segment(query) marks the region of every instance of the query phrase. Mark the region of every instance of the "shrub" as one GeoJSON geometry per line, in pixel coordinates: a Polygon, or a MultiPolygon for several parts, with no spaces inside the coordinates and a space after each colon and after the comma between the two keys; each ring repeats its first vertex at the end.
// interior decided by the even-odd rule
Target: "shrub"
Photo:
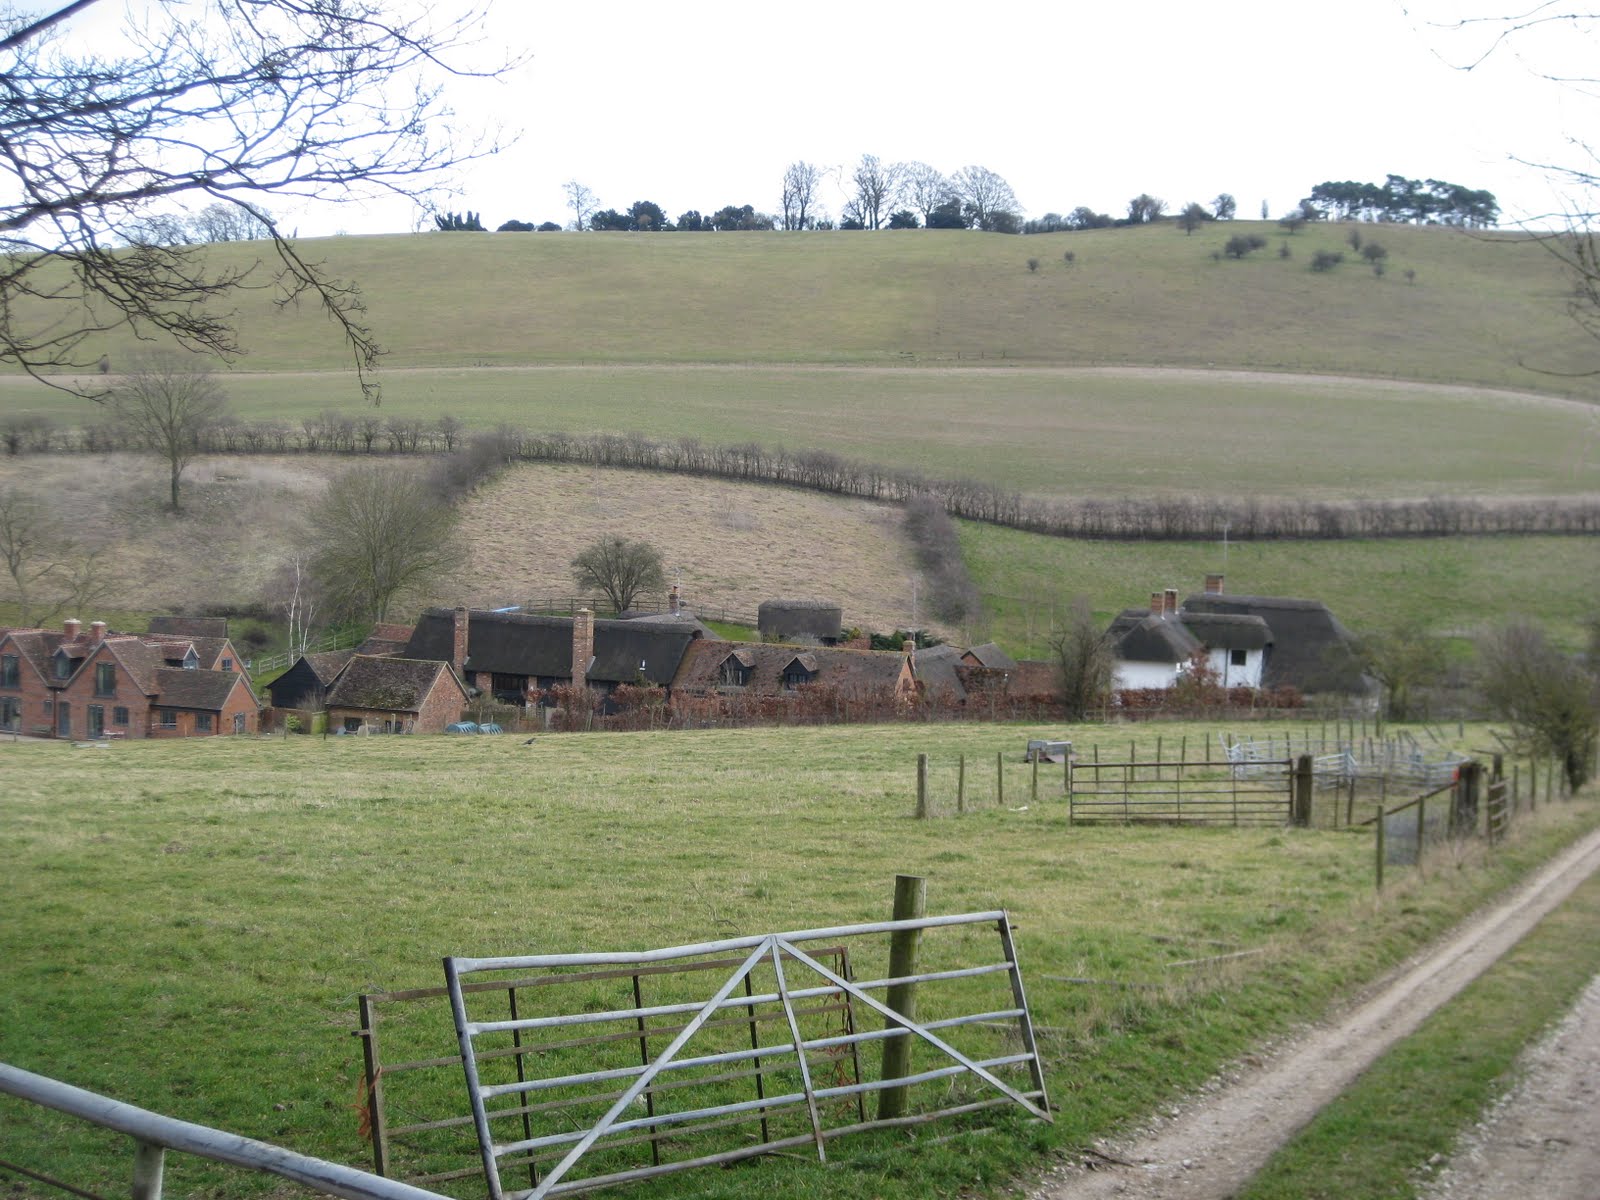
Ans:
{"type": "Polygon", "coordinates": [[[1325,272],[1332,269],[1343,261],[1343,254],[1339,252],[1326,250],[1319,250],[1314,254],[1311,264],[1311,270],[1318,272],[1325,272]]]}
{"type": "Polygon", "coordinates": [[[1036,257],[1031,257],[1025,261],[1030,274],[1038,271],[1040,264],[1040,259],[1036,257]]]}

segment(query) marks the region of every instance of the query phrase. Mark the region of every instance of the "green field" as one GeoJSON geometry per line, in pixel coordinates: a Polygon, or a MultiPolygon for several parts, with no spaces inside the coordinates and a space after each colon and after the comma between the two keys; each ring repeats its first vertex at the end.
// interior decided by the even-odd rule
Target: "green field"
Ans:
{"type": "Polygon", "coordinates": [[[1124,607],[1148,607],[1150,592],[1176,586],[1182,596],[1202,590],[1205,574],[1222,571],[1232,593],[1321,599],[1348,628],[1363,634],[1412,625],[1449,638],[1470,638],[1514,618],[1537,621],[1574,650],[1583,644],[1600,576],[1600,539],[1589,537],[1481,537],[1232,543],[1225,552],[1221,543],[1097,542],[1049,538],[963,521],[961,535],[964,557],[985,601],[992,636],[1015,653],[1042,654],[1046,634],[1081,595],[1105,623],[1124,607]]]}
{"type": "MultiPolygon", "coordinates": [[[[372,324],[387,347],[382,418],[455,416],[480,429],[504,422],[535,431],[604,431],[817,449],[942,477],[972,477],[1043,495],[1247,492],[1345,497],[1564,493],[1600,491],[1600,384],[1590,375],[1597,348],[1565,315],[1569,285],[1550,253],[1527,238],[1402,227],[1363,227],[1390,248],[1390,273],[1381,279],[1353,263],[1325,276],[1304,267],[1313,248],[1342,245],[1345,227],[1311,228],[1291,237],[1243,221],[1186,237],[1170,226],[1022,237],[974,234],[428,235],[329,239],[307,247],[335,273],[362,281],[372,324]],[[1225,233],[1258,229],[1291,246],[1293,257],[1212,261],[1225,233]],[[1575,406],[1502,389],[1579,398],[1575,406]]],[[[367,414],[330,323],[310,309],[275,310],[269,288],[236,296],[245,349],[228,384],[238,416],[296,423],[325,411],[367,414]]],[[[69,426],[95,419],[97,409],[15,376],[0,388],[0,416],[46,414],[69,426]]],[[[132,359],[134,341],[107,339],[113,372],[132,359]]],[[[250,246],[213,247],[219,263],[240,265],[250,246]]]]}
{"type": "MultiPolygon", "coordinates": [[[[993,1187],[1052,1147],[1078,1146],[1200,1081],[1259,1037],[1315,1014],[1342,990],[1376,974],[1594,820],[1591,804],[1550,806],[1487,866],[1469,852],[1421,886],[1405,871],[1375,900],[1368,838],[1332,831],[1069,828],[1059,802],[1030,803],[1020,753],[1024,738],[1060,728],[900,726],[488,739],[224,739],[75,750],[63,744],[1,745],[0,850],[7,863],[7,918],[0,922],[0,1059],[171,1113],[349,1163],[365,1162],[355,1117],[359,1051],[351,1036],[358,992],[438,984],[440,955],[635,949],[732,934],[882,918],[896,871],[928,875],[930,912],[1010,908],[1059,1111],[1055,1127],[1014,1139],[970,1138],[940,1149],[895,1138],[839,1144],[833,1169],[788,1159],[650,1184],[632,1195],[746,1196],[759,1183],[770,1196],[908,1197],[993,1187]],[[911,820],[913,755],[930,751],[944,787],[958,752],[991,764],[997,749],[1011,762],[1007,809],[994,809],[992,787],[974,774],[968,795],[978,812],[921,823],[911,820]],[[1214,971],[1172,971],[1165,964],[1207,954],[1216,944],[1265,952],[1214,971]],[[1157,985],[1139,990],[1051,983],[1048,974],[1157,985]]],[[[61,1121],[0,1106],[7,1157],[43,1164],[108,1192],[126,1180],[124,1157],[93,1163],[95,1139],[73,1138],[61,1121]]],[[[172,1194],[253,1194],[266,1186],[175,1159],[168,1169],[172,1194]]],[[[1070,730],[1108,745],[1127,730],[1070,730]]],[[[1204,739],[1209,729],[1178,725],[1162,733],[1204,739]]]]}

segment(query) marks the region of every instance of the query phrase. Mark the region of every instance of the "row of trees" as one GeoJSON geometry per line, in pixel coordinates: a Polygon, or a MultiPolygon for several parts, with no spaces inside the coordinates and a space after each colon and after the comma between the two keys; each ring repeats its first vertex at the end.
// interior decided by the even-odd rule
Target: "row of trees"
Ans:
{"type": "MultiPolygon", "coordinates": [[[[926,493],[951,515],[1050,535],[1089,539],[1207,540],[1225,530],[1237,539],[1327,539],[1505,533],[1600,533],[1600,498],[1480,499],[1439,495],[1423,499],[1337,501],[1217,496],[1120,497],[1041,501],[997,484],[965,479],[936,479],[914,471],[850,459],[828,451],[773,448],[754,443],[716,444],[689,437],[658,441],[638,434],[534,433],[505,426],[471,439],[458,419],[380,418],[370,412],[363,416],[311,418],[297,426],[275,421],[218,420],[197,431],[194,447],[204,453],[426,453],[443,450],[441,470],[469,461],[478,447],[491,443],[505,459],[641,469],[793,486],[821,492],[898,502],[926,493]]],[[[0,444],[10,452],[102,452],[145,448],[123,425],[112,422],[66,431],[33,417],[0,421],[0,444]]]]}
{"type": "Polygon", "coordinates": [[[1434,179],[1417,180],[1390,173],[1382,184],[1351,181],[1327,181],[1317,184],[1300,206],[1307,218],[1452,225],[1470,228],[1487,228],[1498,224],[1499,206],[1492,192],[1434,179]]]}

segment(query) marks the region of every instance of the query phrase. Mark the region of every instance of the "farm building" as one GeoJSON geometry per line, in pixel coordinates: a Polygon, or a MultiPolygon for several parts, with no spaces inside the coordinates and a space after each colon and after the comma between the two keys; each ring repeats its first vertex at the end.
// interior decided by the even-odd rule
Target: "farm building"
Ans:
{"type": "Polygon", "coordinates": [[[304,654],[267,686],[271,705],[276,709],[316,712],[324,710],[326,693],[339,672],[357,652],[355,649],[304,654]]]}
{"type": "Polygon", "coordinates": [[[59,632],[35,628],[0,630],[0,728],[64,738],[205,736],[256,731],[259,704],[228,638],[174,633],[136,635],[111,632],[103,621],[92,622],[86,634],[80,621],[68,619],[59,632]]]}
{"type": "Polygon", "coordinates": [[[807,599],[777,599],[762,602],[758,609],[758,626],[762,640],[772,642],[813,642],[826,646],[834,645],[843,638],[842,607],[831,602],[807,599]]]}
{"type": "Polygon", "coordinates": [[[915,687],[910,655],[905,653],[759,643],[699,640],[687,647],[670,687],[675,695],[737,692],[749,695],[780,695],[807,687],[824,688],[853,699],[894,701],[909,698],[915,687]]]}
{"type": "Polygon", "coordinates": [[[449,724],[460,719],[468,700],[466,688],[446,661],[359,655],[351,655],[326,692],[329,729],[352,733],[365,731],[389,733],[442,733],[449,724]]]}
{"type": "Polygon", "coordinates": [[[1223,575],[1208,575],[1204,592],[1189,595],[1180,605],[1176,588],[1152,593],[1149,609],[1126,609],[1113,620],[1107,632],[1115,650],[1114,685],[1115,689],[1170,688],[1198,655],[1203,655],[1223,687],[1294,687],[1305,693],[1334,692],[1365,694],[1371,687],[1353,658],[1351,636],[1320,600],[1227,594],[1223,575]]]}
{"type": "Polygon", "coordinates": [[[424,611],[404,652],[408,659],[437,659],[450,663],[468,687],[507,703],[526,704],[556,686],[579,683],[606,694],[621,684],[641,681],[660,686],[669,686],[690,643],[709,638],[697,622],[658,618],[626,620],[597,619],[586,609],[571,617],[439,608],[424,611]]]}

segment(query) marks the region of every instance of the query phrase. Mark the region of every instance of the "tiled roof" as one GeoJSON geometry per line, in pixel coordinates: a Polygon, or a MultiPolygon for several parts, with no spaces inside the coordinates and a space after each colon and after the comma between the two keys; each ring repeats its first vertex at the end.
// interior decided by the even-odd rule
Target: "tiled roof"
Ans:
{"type": "Polygon", "coordinates": [[[466,696],[444,661],[357,655],[352,657],[333,683],[326,698],[327,707],[418,713],[430,692],[439,683],[466,696]]]}
{"type": "Polygon", "coordinates": [[[1017,663],[992,641],[972,648],[967,652],[983,667],[1005,670],[1014,669],[1017,663]]]}
{"type": "Polygon", "coordinates": [[[357,652],[352,649],[304,654],[301,658],[317,681],[324,686],[328,685],[357,652]]]}
{"type": "Polygon", "coordinates": [[[255,698],[246,678],[240,673],[162,667],[154,672],[157,694],[154,703],[162,707],[191,709],[216,712],[221,710],[235,686],[242,686],[255,698]]]}

